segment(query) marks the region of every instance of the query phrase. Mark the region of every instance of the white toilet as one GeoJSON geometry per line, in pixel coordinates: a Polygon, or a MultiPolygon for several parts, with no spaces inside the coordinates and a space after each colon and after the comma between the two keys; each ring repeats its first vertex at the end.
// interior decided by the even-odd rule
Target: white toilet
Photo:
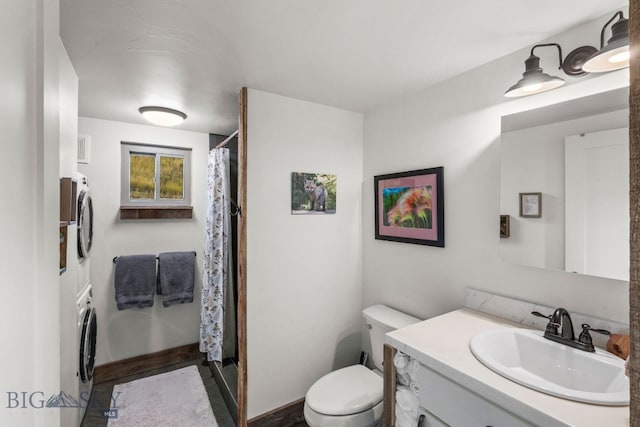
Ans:
{"type": "Polygon", "coordinates": [[[382,420],[383,404],[383,385],[382,370],[384,338],[386,333],[421,321],[421,320],[383,305],[375,305],[362,310],[369,332],[375,369],[371,370],[362,365],[351,366],[334,371],[317,380],[308,391],[305,397],[304,414],[306,421],[310,427],[371,427],[380,425],[382,420]]]}

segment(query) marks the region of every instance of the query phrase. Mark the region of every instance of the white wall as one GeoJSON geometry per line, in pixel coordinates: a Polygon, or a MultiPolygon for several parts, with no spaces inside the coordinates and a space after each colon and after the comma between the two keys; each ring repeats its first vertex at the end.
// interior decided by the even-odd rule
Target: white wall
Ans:
{"type": "MultiPolygon", "coordinates": [[[[599,76],[570,78],[564,87],[538,95],[509,101],[503,97],[503,92],[520,78],[529,52],[527,48],[473,70],[415,95],[405,97],[365,115],[364,139],[363,256],[364,306],[381,301],[420,317],[434,316],[464,306],[464,289],[469,286],[547,304],[628,323],[628,283],[512,265],[500,261],[498,224],[500,155],[499,150],[501,116],[628,85],[628,69],[599,76]],[[446,248],[428,247],[374,240],[373,175],[444,165],[446,248]]],[[[587,42],[596,43],[601,26],[609,15],[553,38],[568,51],[587,42]]],[[[549,58],[540,64],[551,74],[558,73],[551,49],[549,58]]]]}
{"type": "Polygon", "coordinates": [[[315,380],[334,369],[357,362],[360,348],[361,302],[361,217],[362,163],[362,115],[253,90],[248,91],[248,204],[245,208],[248,230],[247,300],[248,356],[248,414],[250,418],[301,398],[315,380]],[[291,215],[291,172],[326,173],[337,175],[337,213],[333,215],[291,215]]]}
{"type": "Polygon", "coordinates": [[[503,133],[500,141],[501,161],[500,214],[510,214],[511,237],[500,240],[500,259],[511,263],[565,271],[565,136],[628,126],[628,109],[503,133]],[[519,218],[519,192],[542,192],[542,218],[519,218]]]}
{"type": "Polygon", "coordinates": [[[93,301],[98,317],[97,349],[96,364],[100,365],[114,361],[196,342],[199,336],[201,284],[205,205],[208,144],[208,134],[80,117],[78,133],[91,136],[91,164],[79,166],[79,171],[88,177],[94,206],[94,239],[90,256],[93,291],[93,301]],[[119,220],[120,194],[120,169],[121,141],[136,142],[192,148],[192,196],[193,218],[178,220],[119,220]],[[153,308],[118,310],[116,308],[113,282],[114,270],[113,258],[120,255],[157,253],[169,251],[196,251],[198,255],[195,276],[194,302],[163,308],[161,298],[157,295],[153,308]]]}
{"type": "MultiPolygon", "coordinates": [[[[60,388],[58,254],[58,62],[58,1],[10,0],[2,3],[0,17],[0,42],[3,54],[3,64],[0,68],[0,90],[4,97],[0,105],[0,127],[3,137],[0,167],[4,184],[0,190],[3,207],[0,216],[3,226],[3,244],[0,248],[0,269],[3,273],[2,286],[0,333],[3,350],[0,355],[0,395],[7,400],[10,392],[43,392],[35,395],[34,404],[38,405],[52,394],[58,392],[60,388]]],[[[32,409],[27,400],[26,408],[8,408],[10,402],[4,399],[0,413],[0,426],[58,426],[60,422],[58,409],[32,409]]]]}
{"type": "MultiPolygon", "coordinates": [[[[78,399],[78,380],[76,375],[78,370],[78,344],[76,295],[78,276],[77,240],[77,224],[70,224],[67,228],[67,269],[60,277],[60,388],[70,395],[78,399]]],[[[75,178],[77,170],[77,161],[78,93],[78,79],[61,40],[59,40],[59,58],[60,126],[59,171],[60,177],[71,177],[75,178]]],[[[59,412],[61,426],[73,426],[76,422],[77,408],[68,408],[59,412]]]]}

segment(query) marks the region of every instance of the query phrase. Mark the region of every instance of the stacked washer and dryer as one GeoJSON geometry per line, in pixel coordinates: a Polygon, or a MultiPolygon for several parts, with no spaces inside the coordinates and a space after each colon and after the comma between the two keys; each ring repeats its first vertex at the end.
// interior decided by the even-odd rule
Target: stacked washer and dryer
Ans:
{"type": "Polygon", "coordinates": [[[87,177],[78,172],[77,229],[77,247],[79,266],[77,304],[78,346],[78,369],[77,373],[78,387],[78,399],[80,403],[77,419],[77,423],[79,427],[85,414],[87,404],[90,398],[93,384],[93,374],[96,351],[97,319],[96,311],[92,304],[92,288],[90,280],[90,261],[89,256],[93,241],[93,206],[87,177]]]}

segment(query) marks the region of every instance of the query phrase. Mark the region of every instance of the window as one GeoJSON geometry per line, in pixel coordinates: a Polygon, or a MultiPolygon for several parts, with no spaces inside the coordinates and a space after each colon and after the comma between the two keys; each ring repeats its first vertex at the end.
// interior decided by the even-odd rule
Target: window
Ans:
{"type": "Polygon", "coordinates": [[[121,178],[121,206],[126,207],[173,207],[190,206],[190,163],[191,149],[185,148],[171,147],[125,142],[121,142],[122,159],[121,178]]]}

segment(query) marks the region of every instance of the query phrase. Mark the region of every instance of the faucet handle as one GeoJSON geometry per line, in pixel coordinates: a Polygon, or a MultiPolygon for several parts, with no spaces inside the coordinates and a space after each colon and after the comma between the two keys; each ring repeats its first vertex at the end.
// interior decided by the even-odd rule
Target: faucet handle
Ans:
{"type": "Polygon", "coordinates": [[[594,332],[605,335],[610,335],[612,334],[608,331],[603,329],[597,329],[591,328],[591,326],[585,323],[586,324],[582,324],[583,332],[593,331],[594,332]]]}
{"type": "Polygon", "coordinates": [[[531,314],[535,316],[544,318],[551,319],[552,316],[550,315],[545,315],[537,311],[532,311],[531,314]]]}
{"type": "Polygon", "coordinates": [[[594,329],[590,327],[591,326],[583,322],[582,327],[582,331],[579,337],[578,342],[584,345],[587,349],[587,351],[594,352],[595,348],[593,345],[592,338],[589,332],[590,331],[606,335],[610,335],[609,331],[602,329],[594,329]]]}
{"type": "Polygon", "coordinates": [[[557,335],[558,333],[558,328],[561,324],[553,321],[553,315],[545,315],[537,311],[532,311],[531,314],[538,317],[545,318],[549,320],[549,322],[546,327],[546,333],[557,335]]]}

